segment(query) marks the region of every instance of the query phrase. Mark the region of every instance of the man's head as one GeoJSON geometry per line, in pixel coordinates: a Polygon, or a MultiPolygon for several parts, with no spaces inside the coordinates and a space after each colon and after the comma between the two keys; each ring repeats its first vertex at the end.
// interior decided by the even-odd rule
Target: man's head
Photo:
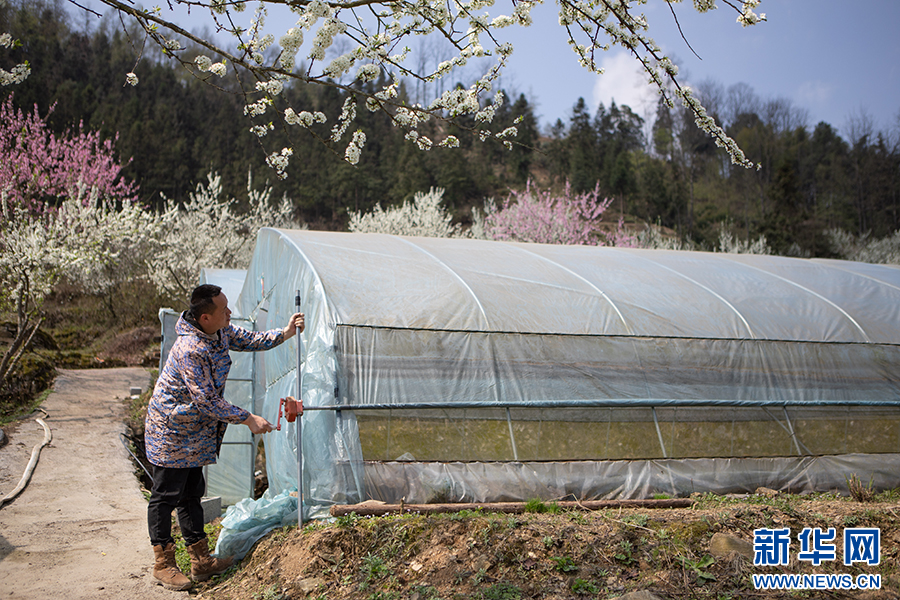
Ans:
{"type": "Polygon", "coordinates": [[[219,286],[204,283],[193,290],[191,297],[190,312],[206,334],[212,334],[229,325],[231,312],[227,305],[227,299],[219,286]]]}

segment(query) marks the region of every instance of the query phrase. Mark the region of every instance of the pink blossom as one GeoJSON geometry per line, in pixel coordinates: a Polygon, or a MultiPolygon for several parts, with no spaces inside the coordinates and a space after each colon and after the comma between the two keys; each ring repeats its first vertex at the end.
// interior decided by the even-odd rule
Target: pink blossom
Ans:
{"type": "Polygon", "coordinates": [[[101,141],[99,132],[85,132],[80,122],[77,130],[59,138],[49,130],[46,121],[56,104],[52,105],[46,116],[42,118],[36,105],[32,114],[27,114],[13,106],[11,95],[0,106],[0,190],[6,193],[10,205],[19,204],[34,212],[44,211],[46,202],[64,198],[76,193],[81,184],[87,189],[96,188],[100,195],[119,200],[133,200],[137,191],[136,185],[121,178],[121,166],[114,154],[114,144],[117,138],[101,141]]]}
{"type": "Polygon", "coordinates": [[[592,192],[574,195],[567,181],[563,196],[555,196],[549,191],[539,190],[529,179],[523,192],[513,190],[500,209],[489,213],[485,220],[485,232],[491,239],[537,243],[579,245],[603,245],[631,247],[636,245],[636,239],[625,231],[624,222],[620,219],[616,232],[608,233],[601,228],[602,215],[610,206],[612,198],[600,198],[599,183],[592,192]]]}

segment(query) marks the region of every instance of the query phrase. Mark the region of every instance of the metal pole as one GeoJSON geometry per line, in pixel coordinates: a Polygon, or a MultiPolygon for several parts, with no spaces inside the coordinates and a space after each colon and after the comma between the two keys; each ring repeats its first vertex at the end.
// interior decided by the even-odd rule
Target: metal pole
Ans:
{"type": "Polygon", "coordinates": [[[509,432],[512,449],[515,462],[519,460],[517,450],[514,434],[511,422],[511,416],[509,406],[506,409],[506,414],[509,432]]]}
{"type": "MultiPolygon", "coordinates": [[[[303,500],[303,462],[302,439],[302,415],[296,419],[297,437],[298,486],[298,523],[301,529],[304,523],[303,500]]],[[[299,330],[296,334],[297,340],[297,393],[296,400],[302,401],[301,369],[302,365],[302,340],[299,330]]],[[[296,290],[295,302],[296,312],[300,312],[301,304],[300,290],[296,290]]]]}

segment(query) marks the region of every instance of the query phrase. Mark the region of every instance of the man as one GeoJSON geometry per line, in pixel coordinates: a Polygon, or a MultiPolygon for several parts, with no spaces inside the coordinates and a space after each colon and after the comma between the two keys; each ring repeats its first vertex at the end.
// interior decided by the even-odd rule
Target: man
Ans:
{"type": "Polygon", "coordinates": [[[191,578],[195,581],[204,581],[232,566],[232,559],[210,557],[200,498],[206,493],[202,467],[215,462],[228,423],[247,425],[253,434],[263,434],[273,430],[273,425],[265,419],[227,402],[223,399],[224,386],[231,364],[229,350],[254,351],[271,349],[305,329],[303,313],[292,314],[286,328],[254,333],[231,325],[227,299],[218,285],[200,285],[192,292],[190,308],[182,314],[176,325],[177,339],[158,378],[145,418],[145,442],[147,458],[154,466],[153,483],[148,508],[148,526],[155,557],[153,577],[167,589],[186,590],[193,584],[176,566],[174,540],[171,534],[171,513],[177,509],[179,522],[191,561],[191,578]]]}

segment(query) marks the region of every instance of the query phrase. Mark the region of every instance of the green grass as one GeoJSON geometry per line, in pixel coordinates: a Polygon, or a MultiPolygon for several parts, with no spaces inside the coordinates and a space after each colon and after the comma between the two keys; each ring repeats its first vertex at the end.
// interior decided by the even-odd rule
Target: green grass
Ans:
{"type": "Polygon", "coordinates": [[[50,394],[52,390],[48,389],[42,392],[35,398],[31,401],[17,406],[8,406],[9,412],[6,412],[6,407],[0,411],[0,426],[4,426],[12,422],[22,420],[32,414],[40,407],[50,394]]]}

